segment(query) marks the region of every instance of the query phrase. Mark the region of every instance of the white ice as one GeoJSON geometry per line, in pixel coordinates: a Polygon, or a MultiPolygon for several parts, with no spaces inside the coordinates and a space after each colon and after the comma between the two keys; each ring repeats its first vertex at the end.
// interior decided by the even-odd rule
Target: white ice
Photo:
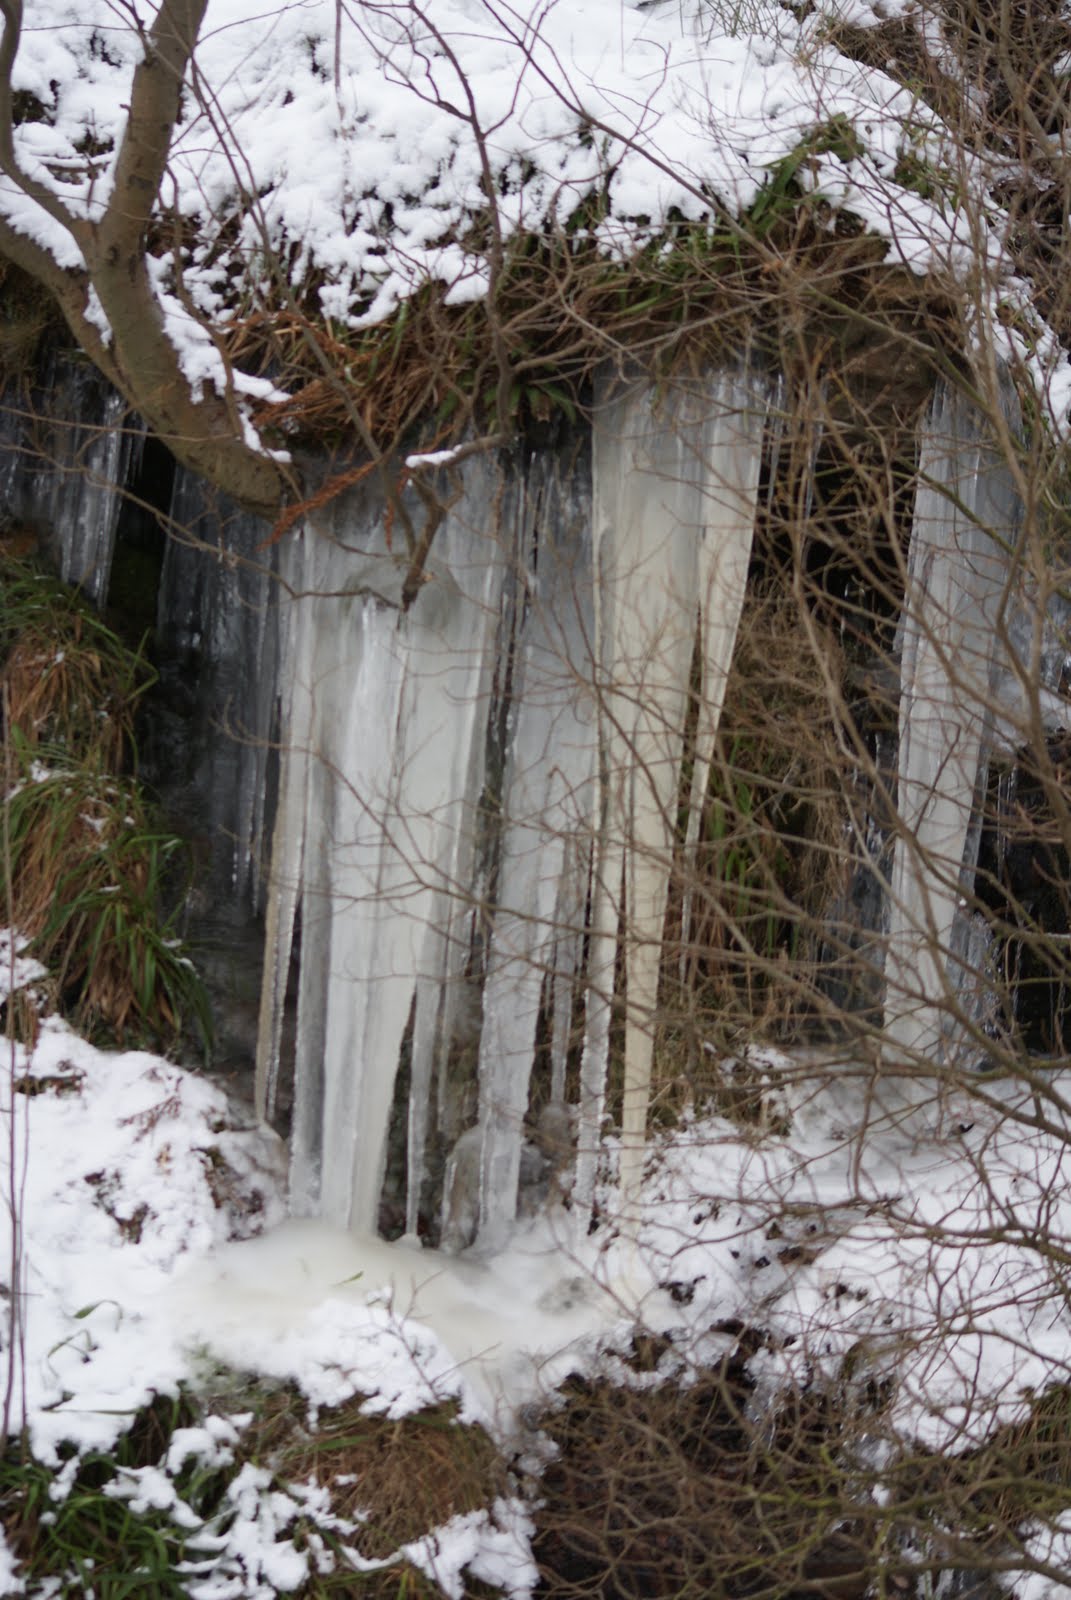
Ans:
{"type": "Polygon", "coordinates": [[[881,1092],[885,1100],[925,1097],[927,1073],[934,1065],[967,1065],[971,1041],[954,1038],[953,1020],[958,1009],[955,976],[950,966],[958,909],[972,877],[971,828],[976,792],[994,712],[992,686],[999,657],[1011,550],[1020,509],[1009,469],[987,440],[985,424],[964,396],[941,387],[924,426],[900,640],[901,644],[897,826],[889,890],[889,923],[886,961],[885,1040],[889,1072],[883,1076],[881,1092]]]}

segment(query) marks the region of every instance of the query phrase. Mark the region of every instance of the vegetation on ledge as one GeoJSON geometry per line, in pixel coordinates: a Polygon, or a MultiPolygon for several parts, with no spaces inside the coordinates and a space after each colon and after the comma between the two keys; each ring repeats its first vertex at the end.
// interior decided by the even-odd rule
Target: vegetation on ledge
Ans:
{"type": "Polygon", "coordinates": [[[5,808],[3,874],[7,923],[28,938],[30,951],[49,969],[61,1007],[79,1027],[123,1043],[170,1044],[192,1023],[206,1047],[212,1034],[208,999],[176,927],[182,875],[183,842],[164,828],[130,769],[136,704],[152,678],[142,655],[129,649],[67,586],[19,562],[4,560],[0,567],[0,692],[4,721],[5,808]]]}

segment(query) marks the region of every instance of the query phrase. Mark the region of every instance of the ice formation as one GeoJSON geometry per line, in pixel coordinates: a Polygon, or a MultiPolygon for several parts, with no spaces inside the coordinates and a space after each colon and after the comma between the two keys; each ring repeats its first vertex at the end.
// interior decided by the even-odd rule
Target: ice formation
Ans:
{"type": "Polygon", "coordinates": [[[142,430],[131,423],[127,406],[90,368],[51,357],[43,373],[42,394],[49,398],[45,407],[32,395],[4,408],[0,439],[3,455],[0,482],[6,518],[54,540],[54,554],[61,578],[82,590],[93,603],[102,604],[107,592],[121,499],[117,487],[126,481],[142,441],[142,430]]]}
{"type": "Polygon", "coordinates": [[[755,516],[767,396],[764,385],[745,372],[718,374],[707,383],[657,403],[649,387],[638,383],[596,412],[594,457],[598,699],[600,711],[601,785],[593,891],[592,952],[580,1126],[579,1199],[590,1199],[606,1075],[609,1011],[619,933],[623,932],[627,1000],[622,1125],[622,1190],[634,1195],[641,1171],[652,1063],[653,1031],[689,699],[698,700],[689,813],[697,820],[705,795],[726,680],[742,606],[755,516]],[[700,670],[693,679],[698,633],[700,670]]]}
{"type": "MultiPolygon", "coordinates": [[[[177,475],[171,511],[192,537],[169,543],[161,583],[161,629],[173,648],[200,656],[204,756],[195,775],[212,828],[229,840],[228,884],[235,900],[265,899],[266,951],[259,1034],[258,1107],[267,1116],[275,1106],[294,956],[299,951],[290,1206],[366,1234],[378,1226],[385,1171],[407,1175],[396,1225],[412,1237],[438,1203],[426,1151],[452,1146],[441,1225],[447,1245],[500,1249],[516,1220],[524,1178],[533,1064],[542,1058],[560,1165],[573,1165],[574,1213],[582,1220],[592,1199],[603,1138],[612,1007],[624,1015],[620,1185],[626,1203],[642,1176],[656,1004],[672,866],[694,850],[745,589],[775,383],[743,361],[661,390],[636,373],[602,379],[590,432],[555,447],[416,462],[446,508],[415,602],[401,603],[406,560],[369,482],[312,513],[303,531],[274,547],[251,519],[231,518],[223,541],[216,512],[187,474],[177,475]],[[273,836],[266,895],[256,866],[273,836]]],[[[890,1094],[911,1083],[911,1067],[952,1060],[964,1045],[951,1029],[962,892],[973,872],[978,788],[984,774],[996,676],[1004,669],[1005,589],[1018,509],[1011,480],[969,400],[941,387],[922,426],[913,528],[904,576],[896,832],[888,878],[884,1057],[890,1094]]],[[[117,427],[98,436],[99,475],[61,475],[81,496],[62,511],[66,570],[105,595],[119,481],[133,446],[117,427]]],[[[28,489],[7,454],[8,489],[44,504],[59,491],[47,473],[28,489]]]]}
{"type": "MultiPolygon", "coordinates": [[[[478,979],[481,1019],[475,1079],[477,1133],[456,1153],[445,1229],[460,1244],[474,1228],[483,1249],[499,1247],[515,1218],[530,1081],[541,1013],[550,1012],[553,1102],[564,1102],[565,1056],[578,987],[586,996],[586,1038],[579,1126],[581,1192],[589,1194],[600,1137],[615,953],[620,938],[626,953],[626,1187],[633,1184],[643,1144],[657,981],[691,697],[702,706],[694,738],[693,806],[700,804],[744,590],[759,478],[767,384],[743,368],[662,399],[641,380],[610,388],[598,408],[588,490],[588,463],[548,451],[525,466],[470,457],[441,491],[451,510],[435,541],[433,567],[412,608],[398,607],[401,579],[374,498],[351,499],[292,545],[285,562],[283,762],[269,912],[270,945],[262,1024],[262,1109],[270,1110],[295,909],[301,901],[301,961],[291,1195],[293,1208],[365,1231],[376,1225],[396,1076],[404,1056],[409,1074],[407,1231],[416,1232],[431,1088],[459,987],[478,979]]],[[[440,1116],[460,1113],[440,1088],[440,1116]]]]}
{"type": "Polygon", "coordinates": [[[995,450],[972,406],[961,394],[941,388],[922,427],[916,498],[900,636],[901,647],[897,805],[898,819],[888,899],[885,1024],[887,1072],[882,1076],[885,1095],[926,1093],[918,1067],[969,1065],[962,1052],[978,1048],[962,1035],[952,952],[956,949],[958,911],[973,874],[978,832],[972,830],[977,788],[984,775],[1001,641],[1008,639],[1009,560],[1021,508],[1009,468],[995,450]]]}
{"type": "MultiPolygon", "coordinates": [[[[431,1036],[422,1008],[438,1009],[441,990],[462,935],[451,928],[471,875],[497,623],[507,554],[489,510],[512,493],[493,461],[474,460],[440,530],[419,596],[408,611],[398,605],[405,563],[393,561],[376,500],[352,501],[294,541],[287,554],[281,682],[286,686],[282,768],[269,917],[275,948],[269,951],[263,1032],[262,1106],[270,1105],[277,1032],[296,901],[301,900],[302,932],[291,1191],[293,1209],[357,1228],[375,1228],[388,1128],[402,1047],[414,1008],[420,1017],[422,1049],[431,1036]]],[[[410,1127],[415,1151],[423,1141],[419,1115],[410,1127]]],[[[428,1081],[425,1060],[412,1071],[419,1085],[428,1081]]]]}

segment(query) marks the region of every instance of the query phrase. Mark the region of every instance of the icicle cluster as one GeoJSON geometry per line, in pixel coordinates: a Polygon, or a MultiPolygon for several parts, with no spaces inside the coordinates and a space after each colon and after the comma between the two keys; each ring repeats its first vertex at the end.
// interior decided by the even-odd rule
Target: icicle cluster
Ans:
{"type": "MultiPolygon", "coordinates": [[[[274,815],[259,1042],[258,1101],[264,1116],[275,1106],[292,957],[300,944],[291,1207],[362,1231],[376,1228],[398,1072],[407,1073],[405,1229],[415,1236],[425,1208],[430,1136],[453,1143],[442,1206],[444,1242],[499,1247],[516,1219],[534,1060],[548,1062],[545,1115],[574,1155],[573,1208],[582,1220],[593,1199],[603,1129],[612,1007],[625,1017],[621,1187],[627,1202],[641,1178],[662,944],[672,863],[694,851],[745,589],[773,387],[745,365],[660,393],[645,379],[607,383],[597,401],[591,445],[425,467],[445,510],[416,602],[402,606],[405,569],[372,491],[354,492],[314,516],[304,531],[269,557],[258,524],[232,517],[221,536],[217,509],[180,473],[171,512],[190,536],[167,547],[160,620],[168,649],[200,656],[205,733],[198,777],[212,830],[230,839],[233,898],[256,903],[265,831],[274,815]],[[457,1080],[457,1039],[469,1035],[469,1064],[457,1080]],[[683,829],[678,812],[684,771],[690,774],[683,829]]],[[[913,1064],[951,1059],[961,1045],[950,1026],[962,885],[974,871],[976,810],[1005,655],[1007,559],[1019,512],[1013,485],[968,400],[941,389],[924,424],[902,620],[897,827],[888,884],[885,1043],[890,1088],[910,1082],[913,1064]]],[[[130,471],[137,440],[97,396],[106,427],[69,430],[51,469],[27,474],[14,433],[0,441],[0,475],[10,511],[52,519],[63,531],[62,570],[100,600],[106,593],[121,481],[130,471]]]]}
{"type": "Polygon", "coordinates": [[[271,1111],[296,909],[301,902],[301,959],[291,1204],[361,1230],[375,1227],[394,1087],[404,1047],[409,1073],[407,1229],[417,1231],[433,1076],[441,1074],[462,979],[476,972],[482,990],[475,1129],[459,1143],[447,1181],[445,1237],[500,1245],[515,1216],[539,1018],[548,1019],[551,1111],[567,1129],[566,1066],[578,994],[585,998],[576,1201],[590,1204],[601,1131],[617,947],[623,941],[627,998],[624,1186],[633,1188],[643,1147],[662,930],[676,842],[676,803],[689,726],[696,817],[702,800],[744,592],[758,487],[768,387],[741,369],[663,398],[644,381],[608,391],[597,411],[589,495],[587,463],[539,455],[524,470],[471,459],[440,489],[451,510],[435,538],[433,570],[411,609],[397,609],[401,572],[389,551],[378,504],[353,500],[290,549],[281,679],[287,690],[261,1038],[262,1109],[271,1111]]]}
{"type": "Polygon", "coordinates": [[[888,893],[888,936],[886,948],[885,1054],[888,1067],[910,1069],[902,1076],[890,1069],[882,1078],[886,1100],[928,1094],[918,1069],[934,1064],[963,1065],[971,1043],[961,1037],[956,979],[947,957],[955,948],[963,890],[970,887],[977,855],[975,794],[984,774],[994,708],[994,683],[1008,638],[1008,560],[1021,510],[1009,467],[996,452],[974,407],[960,394],[941,387],[922,427],[916,498],[900,630],[900,682],[897,828],[888,893]]]}

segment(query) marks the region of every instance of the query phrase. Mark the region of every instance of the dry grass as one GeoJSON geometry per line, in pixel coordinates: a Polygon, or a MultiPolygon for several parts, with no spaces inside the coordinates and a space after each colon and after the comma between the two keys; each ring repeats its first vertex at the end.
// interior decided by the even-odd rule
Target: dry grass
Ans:
{"type": "Polygon", "coordinates": [[[136,783],[75,767],[59,767],[44,774],[24,769],[7,803],[11,860],[8,888],[14,923],[30,939],[32,952],[50,969],[60,996],[79,1024],[91,1032],[103,1028],[121,1042],[131,1036],[167,1042],[175,1037],[184,1019],[194,1020],[205,1035],[210,1029],[207,1003],[194,970],[162,909],[182,847],[180,839],[154,829],[136,783]]]}
{"type": "MultiPolygon", "coordinates": [[[[314,308],[316,283],[309,281],[301,304],[291,295],[234,319],[228,326],[229,355],[246,369],[269,371],[290,397],[261,407],[254,420],[266,434],[323,448],[371,441],[388,456],[419,431],[426,446],[452,435],[537,429],[559,415],[570,420],[589,403],[594,374],[611,362],[639,363],[664,376],[697,371],[746,347],[783,370],[820,363],[871,389],[877,365],[887,408],[910,408],[932,385],[934,371],[960,343],[953,299],[946,286],[884,266],[885,247],[850,218],[819,215],[790,175],[760,220],[682,226],[622,264],[609,261],[590,243],[596,212],[553,234],[521,237],[509,246],[486,299],[459,307],[446,306],[434,284],[413,295],[386,323],[358,333],[325,322],[314,308]],[[881,345],[897,350],[895,359],[882,359],[881,345]]],[[[794,175],[802,164],[794,154],[785,163],[794,175]]]]}
{"type": "Polygon", "coordinates": [[[446,1404],[395,1420],[361,1414],[362,1397],[338,1407],[319,1410],[313,1428],[303,1422],[305,1407],[286,1389],[271,1395],[245,1446],[283,1481],[316,1481],[329,1490],[334,1514],[361,1524],[356,1542],[364,1558],[382,1560],[457,1516],[492,1504],[505,1490],[506,1472],[500,1452],[482,1428],[458,1423],[454,1405],[446,1404]]]}
{"type": "Polygon", "coordinates": [[[49,968],[60,1003],[89,1031],[104,1029],[117,1041],[173,1042],[184,1020],[193,1020],[206,1043],[211,1030],[206,996],[164,907],[175,904],[183,851],[181,840],[160,828],[136,780],[124,773],[132,753],[135,708],[151,677],[141,654],[127,648],[75,594],[54,579],[14,560],[0,564],[0,703],[4,709],[5,881],[7,916],[31,942],[32,952],[49,968]]]}
{"type": "Polygon", "coordinates": [[[17,560],[0,561],[0,644],[5,652],[0,672],[0,699],[5,707],[8,737],[16,733],[24,747],[51,746],[72,760],[92,763],[103,771],[120,771],[131,750],[136,704],[153,677],[141,653],[132,651],[83,603],[55,579],[17,560]]]}

